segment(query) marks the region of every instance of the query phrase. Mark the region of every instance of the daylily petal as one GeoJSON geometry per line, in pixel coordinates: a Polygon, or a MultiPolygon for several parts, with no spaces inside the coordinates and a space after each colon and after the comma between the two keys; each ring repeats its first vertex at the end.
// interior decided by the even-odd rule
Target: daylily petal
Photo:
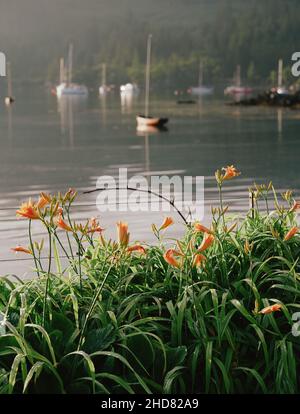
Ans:
{"type": "Polygon", "coordinates": [[[274,312],[279,311],[282,309],[282,305],[280,304],[275,304],[270,306],[269,306],[262,309],[259,313],[262,314],[269,314],[274,312]]]}
{"type": "Polygon", "coordinates": [[[160,227],[159,230],[161,230],[165,229],[171,225],[174,224],[174,221],[172,217],[166,217],[164,221],[160,227]]]}
{"type": "Polygon", "coordinates": [[[201,244],[199,248],[198,247],[198,252],[204,251],[205,250],[209,247],[210,247],[212,243],[213,243],[215,238],[214,235],[208,233],[204,233],[204,236],[201,244]]]}
{"type": "Polygon", "coordinates": [[[284,238],[284,241],[288,241],[289,240],[297,234],[299,229],[297,228],[299,227],[292,227],[287,233],[284,238]]]}

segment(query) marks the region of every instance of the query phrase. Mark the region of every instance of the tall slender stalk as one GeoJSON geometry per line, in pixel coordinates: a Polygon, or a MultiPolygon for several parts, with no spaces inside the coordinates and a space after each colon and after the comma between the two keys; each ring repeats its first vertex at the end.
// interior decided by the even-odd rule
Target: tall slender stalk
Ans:
{"type": "Polygon", "coordinates": [[[52,259],[52,237],[50,229],[47,227],[49,239],[49,250],[48,265],[48,269],[46,279],[46,285],[44,298],[43,309],[43,326],[45,326],[46,309],[47,305],[47,301],[49,288],[50,278],[51,267],[52,259]]]}
{"type": "Polygon", "coordinates": [[[40,276],[38,265],[38,261],[36,255],[35,256],[35,251],[33,242],[32,237],[32,228],[31,230],[32,225],[32,221],[33,220],[29,219],[29,238],[30,246],[34,260],[35,265],[38,277],[40,276]]]}
{"type": "Polygon", "coordinates": [[[218,183],[219,199],[220,203],[220,207],[222,219],[224,228],[225,228],[225,223],[224,212],[223,203],[222,188],[222,184],[220,183],[218,183]]]}

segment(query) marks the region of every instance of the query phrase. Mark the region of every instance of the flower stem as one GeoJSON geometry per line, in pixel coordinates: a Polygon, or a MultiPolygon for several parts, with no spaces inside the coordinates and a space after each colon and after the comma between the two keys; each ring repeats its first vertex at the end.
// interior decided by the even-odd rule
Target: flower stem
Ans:
{"type": "Polygon", "coordinates": [[[35,265],[36,269],[36,271],[39,278],[40,275],[38,265],[38,261],[36,255],[35,256],[35,251],[33,242],[32,237],[32,232],[31,228],[32,224],[32,220],[30,218],[29,223],[29,238],[30,246],[34,260],[35,265]]]}
{"type": "Polygon", "coordinates": [[[51,268],[52,256],[52,239],[51,232],[48,228],[49,242],[49,251],[48,266],[48,270],[46,278],[46,285],[44,298],[43,309],[43,328],[45,325],[46,310],[48,294],[49,289],[50,277],[51,268]]]}

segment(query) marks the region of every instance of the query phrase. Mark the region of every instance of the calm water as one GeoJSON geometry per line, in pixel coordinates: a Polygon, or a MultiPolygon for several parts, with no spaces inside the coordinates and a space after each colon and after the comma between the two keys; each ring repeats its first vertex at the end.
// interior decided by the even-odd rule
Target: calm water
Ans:
{"type": "MultiPolygon", "coordinates": [[[[119,96],[109,96],[102,100],[92,96],[88,100],[68,99],[58,104],[56,98],[42,90],[28,91],[22,90],[19,94],[13,107],[9,110],[0,104],[0,274],[13,273],[21,275],[27,271],[31,263],[20,260],[15,264],[15,257],[8,249],[17,244],[26,244],[26,221],[15,221],[15,208],[24,199],[37,195],[39,191],[54,192],[74,187],[81,191],[95,188],[96,178],[101,175],[117,175],[119,167],[128,167],[129,174],[157,174],[205,176],[206,198],[206,220],[208,220],[209,205],[216,198],[213,176],[216,169],[229,164],[236,164],[242,172],[242,177],[227,185],[226,196],[235,212],[247,208],[247,188],[253,181],[264,182],[271,180],[280,189],[291,188],[300,190],[299,155],[300,112],[295,110],[259,108],[243,108],[226,106],[223,99],[207,98],[194,105],[178,105],[172,96],[163,98],[153,97],[151,104],[153,112],[170,118],[169,131],[145,135],[136,133],[135,115],[142,108],[142,98],[121,103],[119,96]]],[[[132,239],[151,240],[150,223],[161,221],[161,213],[114,213],[100,215],[101,223],[107,230],[108,235],[114,235],[114,223],[119,219],[126,219],[130,224],[132,239]]],[[[95,205],[96,195],[80,195],[75,217],[81,219],[98,215],[95,205]]],[[[173,235],[182,232],[182,226],[178,223],[169,233],[173,235]]],[[[37,226],[35,233],[38,240],[44,236],[37,226]]]]}

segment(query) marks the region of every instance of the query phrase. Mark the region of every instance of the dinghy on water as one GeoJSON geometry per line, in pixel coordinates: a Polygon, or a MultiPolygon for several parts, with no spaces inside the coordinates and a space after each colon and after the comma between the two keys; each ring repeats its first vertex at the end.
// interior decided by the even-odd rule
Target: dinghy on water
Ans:
{"type": "Polygon", "coordinates": [[[153,117],[142,115],[137,115],[136,120],[137,118],[137,123],[139,127],[152,126],[158,127],[162,127],[168,122],[168,118],[163,118],[153,117]]]}
{"type": "Polygon", "coordinates": [[[86,86],[78,84],[72,82],[73,68],[73,46],[71,43],[69,47],[68,62],[68,66],[66,69],[65,67],[63,58],[60,59],[60,84],[56,88],[56,94],[58,98],[65,95],[88,96],[88,90],[86,86]]]}
{"type": "Polygon", "coordinates": [[[149,104],[150,82],[150,75],[151,55],[151,51],[152,37],[151,33],[148,37],[147,46],[147,55],[146,74],[145,97],[145,114],[140,114],[136,115],[137,127],[140,130],[149,127],[155,127],[160,128],[164,127],[167,122],[168,122],[168,118],[155,117],[149,116],[149,104]]]}

